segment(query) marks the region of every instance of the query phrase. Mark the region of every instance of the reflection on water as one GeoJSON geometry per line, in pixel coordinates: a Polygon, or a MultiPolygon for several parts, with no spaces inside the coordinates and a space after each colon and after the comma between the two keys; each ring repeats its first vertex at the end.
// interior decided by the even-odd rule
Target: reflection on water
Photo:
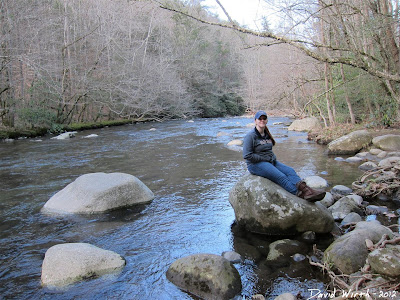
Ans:
{"type": "MultiPolygon", "coordinates": [[[[244,297],[260,292],[272,296],[290,290],[306,291],[311,287],[320,288],[322,283],[313,270],[303,269],[297,273],[298,266],[273,269],[264,263],[267,246],[271,241],[264,237],[233,235],[234,213],[228,201],[229,190],[247,170],[239,149],[225,147],[231,139],[242,139],[249,128],[245,126],[253,120],[246,118],[204,119],[193,122],[173,121],[162,123],[149,123],[93,130],[78,133],[76,138],[68,140],[57,140],[46,138],[36,142],[28,139],[7,143],[0,143],[0,212],[1,216],[0,233],[0,252],[2,263],[0,267],[0,293],[5,298],[36,299],[81,299],[104,298],[135,299],[193,299],[190,295],[181,291],[166,279],[165,272],[173,261],[184,256],[196,253],[207,253],[220,254],[224,251],[237,250],[239,244],[247,244],[257,250],[259,254],[248,255],[244,263],[236,265],[242,275],[244,297]],[[79,176],[91,172],[122,172],[134,175],[144,182],[157,196],[150,204],[98,215],[82,216],[60,216],[44,215],[40,211],[45,202],[54,194],[79,176]],[[41,265],[46,250],[53,245],[68,242],[85,242],[120,253],[128,263],[121,273],[81,282],[62,290],[49,290],[40,286],[41,265]],[[82,138],[92,133],[99,134],[97,138],[82,138]],[[228,135],[216,137],[221,130],[228,135]]],[[[335,161],[323,153],[324,147],[306,141],[306,134],[290,132],[282,125],[270,125],[271,131],[277,138],[276,154],[279,160],[294,167],[301,176],[319,175],[327,179],[331,185],[341,184],[349,185],[359,174],[355,166],[335,161]]],[[[288,122],[287,118],[270,118],[270,122],[288,122]]]]}

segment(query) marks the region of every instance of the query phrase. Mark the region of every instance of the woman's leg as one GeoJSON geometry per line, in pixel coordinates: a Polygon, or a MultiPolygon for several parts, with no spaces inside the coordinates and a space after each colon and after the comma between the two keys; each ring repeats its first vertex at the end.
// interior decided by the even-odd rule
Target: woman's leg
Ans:
{"type": "Polygon", "coordinates": [[[275,167],[287,176],[291,183],[292,183],[296,186],[297,183],[301,181],[301,179],[293,168],[286,165],[276,160],[275,167]]]}
{"type": "MultiPolygon", "coordinates": [[[[261,162],[254,164],[248,165],[248,169],[251,174],[261,176],[266,178],[276,183],[292,194],[296,194],[297,190],[296,185],[292,180],[294,181],[294,177],[293,173],[286,168],[291,168],[279,163],[279,167],[283,169],[286,172],[290,173],[290,177],[284,173],[272,164],[268,162],[261,162]],[[280,166],[283,165],[284,167],[280,166]]],[[[294,170],[292,169],[295,175],[298,177],[294,170]]]]}

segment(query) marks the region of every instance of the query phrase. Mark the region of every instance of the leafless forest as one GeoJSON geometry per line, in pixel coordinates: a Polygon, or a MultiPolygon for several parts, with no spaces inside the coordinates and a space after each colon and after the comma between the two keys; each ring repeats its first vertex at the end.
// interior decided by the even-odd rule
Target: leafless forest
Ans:
{"type": "Polygon", "coordinates": [[[390,125],[397,120],[400,100],[399,29],[399,1],[373,0],[260,0],[268,3],[279,18],[279,24],[272,27],[266,14],[261,31],[254,31],[231,22],[223,22],[203,8],[201,1],[171,1],[167,3],[155,1],[95,0],[1,0],[0,8],[0,128],[32,128],[43,127],[55,130],[61,125],[115,120],[130,120],[135,121],[180,118],[237,115],[258,109],[288,109],[297,115],[315,115],[321,117],[327,126],[343,123],[368,122],[379,125],[390,125]]]}

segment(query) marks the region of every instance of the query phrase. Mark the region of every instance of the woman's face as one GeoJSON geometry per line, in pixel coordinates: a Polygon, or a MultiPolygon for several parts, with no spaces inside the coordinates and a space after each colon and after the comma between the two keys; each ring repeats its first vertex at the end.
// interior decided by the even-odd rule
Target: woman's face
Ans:
{"type": "Polygon", "coordinates": [[[266,125],[268,120],[266,116],[260,116],[260,118],[256,119],[256,126],[261,127],[259,128],[264,128],[266,125]]]}

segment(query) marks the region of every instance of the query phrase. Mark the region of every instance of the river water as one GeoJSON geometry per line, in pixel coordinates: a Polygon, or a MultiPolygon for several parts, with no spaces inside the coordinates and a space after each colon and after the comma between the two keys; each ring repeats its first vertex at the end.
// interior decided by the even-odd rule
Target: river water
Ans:
{"type": "MultiPolygon", "coordinates": [[[[0,298],[17,299],[195,299],[190,295],[180,290],[166,279],[165,273],[171,263],[179,258],[196,253],[220,254],[224,251],[234,250],[246,256],[245,262],[235,265],[241,274],[243,285],[243,299],[262,292],[270,300],[280,293],[300,291],[306,296],[308,289],[323,289],[323,280],[315,270],[293,272],[293,267],[272,269],[264,264],[265,257],[259,255],[264,246],[279,237],[263,237],[240,233],[234,226],[234,213],[228,201],[229,190],[247,171],[239,148],[225,146],[231,139],[242,139],[250,129],[247,125],[254,120],[243,117],[223,119],[195,119],[193,123],[182,120],[159,123],[146,123],[79,132],[74,139],[58,140],[48,137],[0,143],[0,253],[1,257],[0,276],[0,298]],[[62,216],[41,214],[41,209],[49,198],[79,176],[91,172],[123,172],[136,176],[152,190],[156,197],[151,203],[103,214],[84,216],[62,216]],[[84,242],[119,253],[126,259],[127,264],[120,273],[84,281],[62,289],[54,290],[41,287],[40,280],[42,261],[46,250],[57,243],[84,242]],[[93,138],[83,138],[90,134],[98,134],[93,138]],[[226,132],[226,136],[216,136],[220,132],[226,132]],[[261,250],[254,255],[254,249],[261,250]]],[[[274,150],[279,160],[294,167],[301,177],[318,175],[326,179],[331,185],[341,184],[349,186],[361,174],[355,165],[339,162],[324,154],[325,147],[307,141],[305,133],[288,132],[284,124],[291,121],[287,118],[270,117],[269,127],[277,142],[274,150]]]]}

